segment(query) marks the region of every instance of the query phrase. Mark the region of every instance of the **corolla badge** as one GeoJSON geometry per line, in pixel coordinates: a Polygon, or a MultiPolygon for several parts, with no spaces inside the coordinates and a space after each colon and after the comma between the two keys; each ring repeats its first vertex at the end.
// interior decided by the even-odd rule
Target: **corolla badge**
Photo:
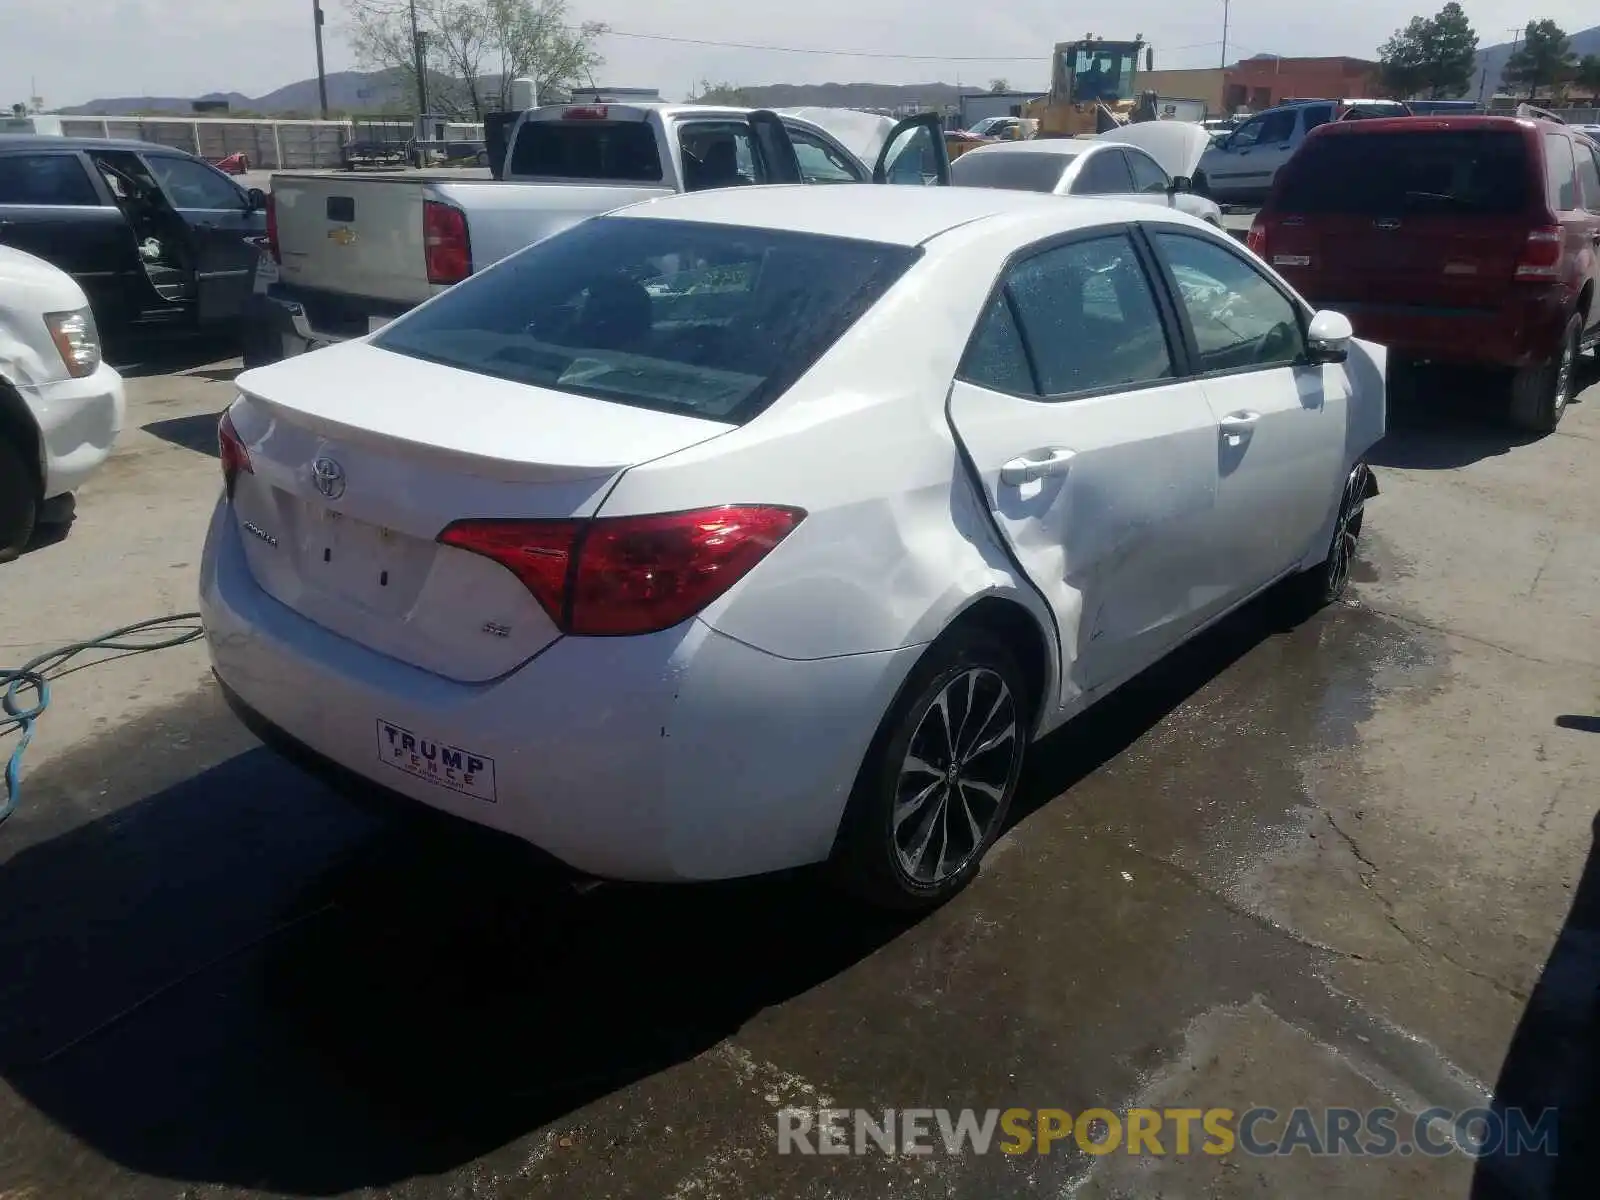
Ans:
{"type": "Polygon", "coordinates": [[[338,461],[324,457],[315,460],[311,466],[312,479],[317,491],[324,497],[331,500],[339,498],[345,491],[346,479],[344,470],[338,461]]]}

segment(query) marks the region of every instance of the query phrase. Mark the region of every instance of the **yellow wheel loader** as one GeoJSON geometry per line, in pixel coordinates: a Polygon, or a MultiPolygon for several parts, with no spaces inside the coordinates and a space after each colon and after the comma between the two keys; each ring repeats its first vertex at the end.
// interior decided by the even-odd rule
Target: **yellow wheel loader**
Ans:
{"type": "Polygon", "coordinates": [[[1157,93],[1136,90],[1142,52],[1146,72],[1153,69],[1153,52],[1139,34],[1133,41],[1110,41],[1091,34],[1081,40],[1056,44],[1053,52],[1050,94],[1028,106],[1025,115],[1037,122],[1035,137],[1069,137],[1092,136],[1124,125],[1159,119],[1157,93]]]}

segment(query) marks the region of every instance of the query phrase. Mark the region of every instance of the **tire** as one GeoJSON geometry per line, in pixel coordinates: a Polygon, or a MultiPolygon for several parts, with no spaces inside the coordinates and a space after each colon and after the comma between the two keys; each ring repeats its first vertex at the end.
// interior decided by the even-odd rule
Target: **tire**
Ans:
{"type": "Polygon", "coordinates": [[[1576,390],[1577,364],[1583,327],[1582,315],[1574,313],[1569,319],[1557,352],[1543,363],[1519,369],[1512,378],[1509,418],[1512,425],[1526,431],[1543,434],[1552,432],[1558,425],[1576,390]]]}
{"type": "Polygon", "coordinates": [[[1370,469],[1365,462],[1358,462],[1346,480],[1327,555],[1317,565],[1298,574],[1289,581],[1290,600],[1295,616],[1308,616],[1342,599],[1348,587],[1351,565],[1357,549],[1364,520],[1364,509],[1370,477],[1370,469]]]}
{"type": "Polygon", "coordinates": [[[835,883],[854,895],[879,907],[909,912],[931,909],[958,893],[976,874],[984,854],[1004,827],[1019,776],[1027,742],[1032,708],[1025,677],[1010,647],[991,633],[977,627],[953,629],[931,647],[914,668],[879,727],[853,787],[830,866],[835,883]],[[964,720],[971,712],[984,722],[975,732],[964,720]],[[956,752],[952,754],[944,738],[953,730],[956,752]]]}
{"type": "Polygon", "coordinates": [[[32,538],[37,520],[39,501],[35,469],[17,443],[0,431],[0,564],[12,561],[21,554],[32,538]]]}

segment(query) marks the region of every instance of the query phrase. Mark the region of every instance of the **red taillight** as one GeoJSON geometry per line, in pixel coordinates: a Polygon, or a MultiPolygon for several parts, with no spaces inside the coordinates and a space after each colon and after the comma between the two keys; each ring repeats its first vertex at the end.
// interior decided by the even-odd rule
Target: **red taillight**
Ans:
{"type": "Polygon", "coordinates": [[[227,495],[231,499],[234,493],[236,478],[240,472],[253,474],[253,468],[246,447],[237,432],[228,412],[224,412],[218,424],[219,457],[227,495]]]}
{"type": "Polygon", "coordinates": [[[805,515],[801,510],[779,506],[730,505],[677,513],[584,520],[464,520],[453,523],[438,536],[440,542],[491,558],[514,573],[564,633],[593,636],[639,635],[669,628],[695,615],[734,585],[795,528],[805,515]]]}
{"type": "Polygon", "coordinates": [[[562,115],[564,120],[606,120],[608,116],[608,106],[579,106],[565,108],[562,115]]]}
{"type": "Polygon", "coordinates": [[[455,284],[472,274],[471,250],[465,214],[461,210],[437,201],[425,200],[423,210],[423,226],[427,277],[430,284],[455,284]]]}
{"type": "Polygon", "coordinates": [[[270,192],[266,198],[266,234],[271,254],[275,262],[282,263],[278,237],[278,227],[274,197],[270,192]]]}
{"type": "Polygon", "coordinates": [[[1267,226],[1259,215],[1253,221],[1247,235],[1246,244],[1248,249],[1257,255],[1264,257],[1267,249],[1267,226]]]}
{"type": "Polygon", "coordinates": [[[1529,230],[1515,273],[1515,278],[1521,280],[1548,281],[1559,277],[1559,266],[1563,245],[1563,230],[1558,226],[1543,226],[1529,230]]]}

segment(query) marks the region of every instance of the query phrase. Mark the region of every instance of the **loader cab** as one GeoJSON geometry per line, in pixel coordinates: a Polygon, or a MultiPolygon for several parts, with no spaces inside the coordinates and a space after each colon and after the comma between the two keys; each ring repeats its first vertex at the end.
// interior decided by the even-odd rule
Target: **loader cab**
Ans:
{"type": "Polygon", "coordinates": [[[1144,46],[1142,40],[1115,42],[1090,37],[1082,41],[1058,44],[1054,52],[1051,94],[1052,102],[1113,105],[1134,99],[1139,58],[1144,46]]]}

